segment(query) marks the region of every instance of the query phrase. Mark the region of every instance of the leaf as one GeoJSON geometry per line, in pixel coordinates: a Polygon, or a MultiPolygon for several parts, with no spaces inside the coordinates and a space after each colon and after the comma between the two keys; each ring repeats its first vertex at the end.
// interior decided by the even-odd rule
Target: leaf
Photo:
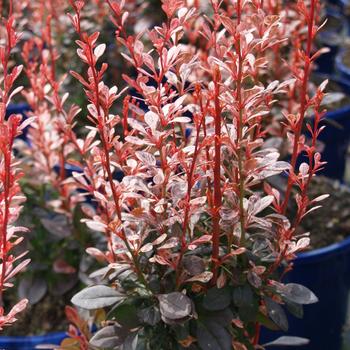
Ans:
{"type": "Polygon", "coordinates": [[[96,286],[88,287],[84,289],[75,295],[71,300],[73,304],[80,307],[85,309],[92,310],[105,307],[110,306],[117,303],[122,301],[125,299],[125,295],[120,293],[114,289],[104,285],[98,285],[96,286]]]}
{"type": "Polygon", "coordinates": [[[195,276],[200,274],[204,272],[205,270],[205,264],[202,258],[199,257],[194,255],[188,255],[183,258],[183,266],[185,271],[191,276],[195,276]]]}
{"type": "Polygon", "coordinates": [[[105,327],[100,330],[92,337],[90,341],[90,345],[98,348],[109,349],[117,350],[119,346],[123,344],[128,334],[127,330],[118,326],[114,325],[105,327]]]}
{"type": "Polygon", "coordinates": [[[302,305],[300,304],[295,303],[287,300],[286,303],[287,310],[294,316],[300,319],[302,319],[304,315],[304,310],[302,305]]]}
{"type": "Polygon", "coordinates": [[[207,310],[212,311],[222,310],[229,306],[231,302],[231,298],[229,289],[227,288],[219,288],[215,287],[210,289],[204,297],[203,300],[203,305],[207,310]]]}
{"type": "Polygon", "coordinates": [[[144,119],[146,123],[151,129],[153,131],[155,131],[159,120],[159,116],[155,113],[151,111],[149,111],[144,115],[144,119]]]}
{"type": "Polygon", "coordinates": [[[269,318],[260,312],[258,312],[258,313],[256,316],[256,321],[260,324],[268,329],[275,331],[277,331],[281,329],[269,318]]]}
{"type": "Polygon", "coordinates": [[[154,155],[148,152],[142,151],[138,151],[136,152],[135,153],[136,157],[144,164],[148,166],[155,166],[156,164],[156,159],[154,155]]]}
{"type": "Polygon", "coordinates": [[[283,308],[277,303],[271,299],[269,298],[265,298],[265,301],[269,317],[283,330],[286,331],[288,330],[288,322],[286,314],[283,308]]]}
{"type": "Polygon", "coordinates": [[[300,346],[309,344],[310,341],[308,339],[300,337],[288,336],[282,336],[277,339],[271,342],[264,344],[263,347],[270,346],[300,346]]]}
{"type": "Polygon", "coordinates": [[[252,303],[254,299],[254,295],[252,290],[250,286],[246,284],[247,285],[242,286],[238,286],[238,287],[233,289],[233,291],[232,295],[234,304],[240,307],[248,306],[252,303]]]}
{"type": "MultiPolygon", "coordinates": [[[[80,345],[78,340],[76,339],[69,338],[65,338],[61,343],[60,345],[60,349],[69,350],[78,350],[80,349],[80,345]]],[[[47,349],[48,348],[44,345],[43,349],[47,349]]]]}
{"type": "Polygon", "coordinates": [[[68,274],[73,274],[76,272],[76,268],[71,265],[68,263],[62,258],[57,258],[53,263],[53,271],[57,273],[68,274]]]}
{"type": "Polygon", "coordinates": [[[29,264],[31,260],[30,259],[26,259],[18,264],[14,269],[6,271],[7,274],[5,279],[6,281],[12,278],[13,277],[22,270],[29,264]]]}
{"type": "Polygon", "coordinates": [[[47,291],[47,284],[45,280],[43,279],[37,278],[31,279],[33,278],[23,278],[22,280],[21,278],[18,288],[18,294],[21,299],[25,298],[28,299],[29,303],[33,305],[39,302],[45,295],[47,291]]]}
{"type": "Polygon", "coordinates": [[[28,301],[27,299],[22,299],[16,304],[15,304],[9,312],[8,315],[10,317],[14,317],[16,314],[21,312],[27,307],[28,301]]]}
{"type": "Polygon", "coordinates": [[[273,202],[274,198],[274,197],[270,195],[259,199],[255,202],[253,207],[252,214],[255,215],[262,211],[266,208],[273,202]]]}
{"type": "Polygon", "coordinates": [[[94,55],[96,56],[96,60],[97,59],[102,56],[105,51],[106,47],[106,44],[101,44],[97,46],[94,50],[94,55]]]}
{"type": "Polygon", "coordinates": [[[207,283],[212,279],[213,275],[214,274],[210,271],[206,271],[198,275],[192,277],[186,280],[186,282],[198,282],[207,283]]]}
{"type": "Polygon", "coordinates": [[[213,323],[218,324],[222,326],[229,326],[234,318],[233,312],[228,308],[225,308],[227,309],[217,311],[209,312],[202,316],[205,320],[205,323],[209,325],[213,323]]]}
{"type": "Polygon", "coordinates": [[[124,303],[120,304],[109,313],[108,316],[109,319],[114,319],[122,326],[129,329],[135,328],[140,325],[139,324],[139,319],[137,315],[137,308],[132,304],[131,304],[124,303]]]}
{"type": "Polygon", "coordinates": [[[199,346],[203,350],[232,350],[232,337],[226,328],[218,324],[210,324],[210,327],[204,323],[198,325],[196,334],[199,346]]]}
{"type": "Polygon", "coordinates": [[[172,122],[183,123],[190,123],[191,121],[191,119],[187,117],[177,117],[173,119],[172,122]]]}
{"type": "Polygon", "coordinates": [[[192,305],[191,301],[187,296],[182,293],[178,292],[171,292],[173,293],[158,295],[161,315],[166,318],[172,320],[176,320],[184,318],[190,316],[192,312],[192,305]]]}
{"type": "Polygon", "coordinates": [[[53,283],[50,289],[50,293],[51,293],[56,296],[61,296],[68,292],[70,290],[77,284],[79,280],[77,275],[72,275],[56,276],[58,277],[53,283]]]}
{"type": "Polygon", "coordinates": [[[139,318],[139,320],[143,323],[150,324],[148,325],[154,326],[161,320],[159,309],[153,306],[151,306],[144,309],[139,310],[137,314],[139,318]]]}
{"type": "Polygon", "coordinates": [[[247,284],[246,285],[237,287],[233,289],[232,298],[233,298],[233,302],[238,308],[238,312],[241,320],[247,322],[253,321],[256,317],[258,310],[259,305],[257,300],[254,295],[252,288],[247,284]]]}
{"type": "Polygon", "coordinates": [[[124,343],[123,342],[122,350],[137,350],[138,340],[138,335],[135,331],[135,333],[130,334],[126,339],[124,343]]]}
{"type": "Polygon", "coordinates": [[[61,239],[69,237],[71,234],[71,228],[67,219],[65,215],[56,214],[53,218],[49,217],[40,218],[40,221],[44,228],[51,234],[61,239]]]}
{"type": "Polygon", "coordinates": [[[318,298],[316,296],[311,290],[304,286],[299,284],[293,283],[289,283],[279,288],[279,290],[282,296],[288,300],[298,304],[312,304],[318,302],[318,298]]]}

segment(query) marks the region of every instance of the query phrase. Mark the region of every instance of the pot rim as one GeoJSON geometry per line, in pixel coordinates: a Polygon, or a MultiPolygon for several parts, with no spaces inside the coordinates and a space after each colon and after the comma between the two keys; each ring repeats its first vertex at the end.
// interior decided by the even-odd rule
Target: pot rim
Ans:
{"type": "Polygon", "coordinates": [[[304,252],[297,254],[297,258],[294,261],[295,264],[299,264],[316,262],[322,260],[336,256],[346,252],[350,250],[350,236],[339,242],[334,243],[325,247],[316,249],[310,251],[304,252]]]}
{"type": "Polygon", "coordinates": [[[52,332],[42,335],[22,336],[0,336],[0,344],[2,344],[7,343],[7,344],[23,342],[24,343],[36,342],[40,341],[41,342],[45,342],[52,341],[52,338],[54,338],[58,337],[59,338],[68,336],[66,331],[62,331],[60,332],[52,332]]]}

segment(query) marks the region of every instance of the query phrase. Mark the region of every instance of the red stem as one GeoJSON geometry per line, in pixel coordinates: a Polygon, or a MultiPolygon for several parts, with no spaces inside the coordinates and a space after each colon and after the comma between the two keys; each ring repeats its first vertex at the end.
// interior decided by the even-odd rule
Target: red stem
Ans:
{"type": "Polygon", "coordinates": [[[220,78],[220,72],[218,66],[215,69],[215,75],[214,79],[215,87],[214,97],[215,101],[215,144],[214,167],[214,205],[212,209],[213,232],[212,233],[212,261],[214,265],[213,268],[213,274],[212,283],[215,284],[218,276],[219,251],[220,229],[220,217],[219,213],[222,203],[221,178],[221,110],[222,112],[219,98],[220,96],[220,88],[219,84],[220,78]]]}
{"type": "MultiPolygon", "coordinates": [[[[294,142],[291,163],[291,172],[295,173],[296,164],[297,158],[299,154],[298,149],[301,133],[306,111],[308,107],[307,99],[308,93],[307,93],[309,78],[311,70],[311,50],[313,39],[313,30],[315,10],[315,2],[318,0],[311,0],[311,6],[309,14],[308,23],[308,29],[307,46],[305,54],[305,59],[304,72],[301,90],[301,98],[300,113],[294,136],[294,142]]],[[[294,182],[292,178],[289,177],[286,191],[284,200],[282,204],[281,209],[281,213],[285,215],[294,182]]]]}
{"type": "Polygon", "coordinates": [[[9,199],[10,194],[11,180],[10,178],[11,174],[11,154],[10,150],[12,149],[12,138],[8,150],[5,150],[4,155],[5,180],[3,184],[4,190],[4,215],[2,225],[1,239],[2,251],[2,269],[0,285],[0,302],[2,305],[2,300],[3,288],[5,280],[6,273],[7,253],[8,253],[7,248],[7,229],[9,217],[10,203],[10,197],[9,199]]]}

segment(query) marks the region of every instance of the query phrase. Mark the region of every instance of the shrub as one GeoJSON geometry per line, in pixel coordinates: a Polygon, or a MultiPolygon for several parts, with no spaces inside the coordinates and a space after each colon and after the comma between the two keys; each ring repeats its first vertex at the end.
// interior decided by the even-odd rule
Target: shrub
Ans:
{"type": "MultiPolygon", "coordinates": [[[[99,210],[94,211],[87,223],[91,229],[102,232],[108,239],[108,252],[91,247],[87,252],[109,265],[100,271],[101,284],[86,288],[71,299],[75,305],[89,310],[111,307],[105,327],[99,330],[89,342],[93,346],[105,348],[200,349],[250,349],[258,345],[260,325],[287,330],[288,324],[283,305],[298,314],[303,305],[317,302],[316,296],[305,287],[293,283],[285,284],[280,279],[291,267],[296,253],[307,248],[309,241],[307,234],[296,237],[296,227],[315,203],[324,198],[308,199],[307,189],[313,176],[323,164],[316,150],[319,121],[323,114],[320,107],[326,82],[310,97],[308,86],[313,62],[317,56],[312,51],[316,28],[317,0],[289,4],[293,18],[282,17],[279,8],[272,8],[259,1],[247,2],[211,1],[205,13],[180,1],[161,1],[166,20],[161,26],[156,26],[145,34],[129,35],[125,29],[129,14],[124,8],[124,2],[107,1],[116,30],[116,40],[127,63],[134,68],[135,75],[122,75],[130,90],[120,114],[112,113],[112,107],[125,91],[104,85],[107,64],[101,61],[107,45],[98,44],[99,32],[88,34],[81,29],[81,18],[85,2],[71,2],[74,12],[70,17],[79,38],[77,54],[87,67],[86,76],[71,72],[84,87],[88,103],[89,130],[100,142],[90,149],[99,185],[93,194],[99,210]],[[295,63],[275,81],[267,74],[272,67],[269,58],[283,49],[286,34],[293,24],[298,26],[298,47],[289,51],[295,63]],[[282,115],[292,161],[279,160],[279,151],[269,146],[271,122],[282,115]],[[291,222],[286,215],[293,188],[298,188],[295,198],[298,208],[297,215],[291,222]],[[274,188],[270,179],[284,172],[288,175],[288,184],[282,192],[274,188]],[[306,124],[311,136],[311,144],[306,143],[301,129],[306,124]],[[297,161],[302,152],[307,152],[308,162],[297,167],[297,161]],[[123,179],[114,179],[117,171],[123,172],[123,179]],[[312,122],[305,120],[310,113],[314,115],[312,122]]],[[[303,338],[282,338],[280,342],[303,343],[303,338]]],[[[83,178],[92,183],[86,170],[83,178]]]]}

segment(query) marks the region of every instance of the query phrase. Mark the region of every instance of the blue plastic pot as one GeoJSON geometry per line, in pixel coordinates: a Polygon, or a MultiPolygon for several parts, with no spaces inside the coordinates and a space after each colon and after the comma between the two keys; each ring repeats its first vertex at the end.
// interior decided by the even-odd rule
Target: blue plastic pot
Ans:
{"type": "MultiPolygon", "coordinates": [[[[294,269],[288,273],[284,281],[298,283],[304,285],[313,291],[319,297],[319,303],[305,306],[303,319],[298,319],[289,315],[289,329],[287,333],[269,331],[263,328],[261,338],[261,344],[275,339],[283,335],[287,335],[303,337],[310,339],[310,344],[303,347],[297,347],[298,350],[341,350],[345,342],[350,344],[350,340],[342,334],[346,324],[350,317],[350,311],[348,303],[350,296],[350,237],[341,242],[319,249],[299,254],[294,263],[294,269]]],[[[320,136],[320,140],[324,143],[325,148],[322,153],[322,158],[330,164],[322,171],[323,175],[343,181],[346,162],[346,155],[350,140],[350,104],[340,109],[327,113],[323,122],[326,126],[320,136]]],[[[350,84],[342,80],[331,78],[341,87],[344,93],[350,95],[350,84]]],[[[290,347],[273,347],[277,350],[284,350],[291,349],[290,347]]],[[[321,78],[330,78],[326,75],[321,78]]]]}
{"type": "MultiPolygon", "coordinates": [[[[299,350],[341,350],[344,340],[342,334],[347,321],[350,315],[348,308],[348,302],[350,295],[350,237],[341,242],[319,249],[304,253],[299,254],[295,262],[294,269],[285,277],[285,282],[290,282],[299,283],[309,288],[318,296],[319,302],[315,304],[304,306],[304,319],[298,319],[292,316],[289,317],[289,331],[286,333],[273,332],[262,329],[261,343],[273,340],[282,335],[287,335],[303,337],[310,339],[310,343],[306,346],[296,348],[299,350]]],[[[285,350],[290,349],[290,347],[275,347],[276,350],[285,350]]]]}
{"type": "Polygon", "coordinates": [[[346,35],[348,31],[348,25],[342,14],[332,8],[327,8],[326,13],[327,19],[332,18],[338,23],[337,28],[325,29],[320,32],[318,36],[318,40],[321,45],[321,47],[325,47],[329,48],[329,52],[325,53],[318,57],[316,61],[317,67],[317,71],[327,74],[331,74],[334,72],[335,62],[336,56],[340,49],[343,44],[342,37],[346,35]]]}
{"type": "Polygon", "coordinates": [[[350,53],[349,52],[344,50],[343,50],[339,52],[340,53],[336,56],[335,63],[335,67],[336,71],[340,78],[350,83],[350,67],[346,66],[343,62],[344,56],[350,53]]]}
{"type": "Polygon", "coordinates": [[[55,333],[51,333],[46,335],[40,336],[17,336],[19,337],[13,336],[0,336],[0,348],[6,350],[35,350],[37,345],[48,344],[59,345],[63,339],[67,337],[66,332],[59,332],[55,333]]]}
{"type": "Polygon", "coordinates": [[[326,124],[326,127],[321,134],[319,138],[320,141],[324,142],[324,149],[322,152],[322,159],[331,165],[325,167],[320,173],[331,178],[343,181],[346,167],[346,155],[350,140],[350,105],[338,110],[327,113],[325,121],[321,124],[326,124]]]}
{"type": "MultiPolygon", "coordinates": [[[[330,164],[325,166],[319,173],[328,177],[342,181],[344,180],[347,150],[350,143],[350,105],[347,105],[339,109],[333,111],[327,112],[321,124],[327,126],[321,133],[319,139],[323,144],[324,147],[322,151],[322,160],[323,160],[330,164]]],[[[322,74],[322,78],[326,79],[330,79],[338,84],[342,89],[345,94],[350,95],[350,82],[349,82],[322,74]]],[[[301,155],[298,160],[299,165],[302,161],[307,161],[305,155],[301,155]]],[[[310,132],[306,132],[307,138],[310,132]]]]}
{"type": "MultiPolygon", "coordinates": [[[[27,116],[27,114],[31,109],[29,105],[25,103],[21,103],[17,104],[10,104],[7,108],[6,113],[6,117],[8,117],[12,114],[21,114],[25,119],[27,116]]],[[[24,129],[20,138],[26,141],[27,139],[27,131],[28,127],[24,129]]]]}

